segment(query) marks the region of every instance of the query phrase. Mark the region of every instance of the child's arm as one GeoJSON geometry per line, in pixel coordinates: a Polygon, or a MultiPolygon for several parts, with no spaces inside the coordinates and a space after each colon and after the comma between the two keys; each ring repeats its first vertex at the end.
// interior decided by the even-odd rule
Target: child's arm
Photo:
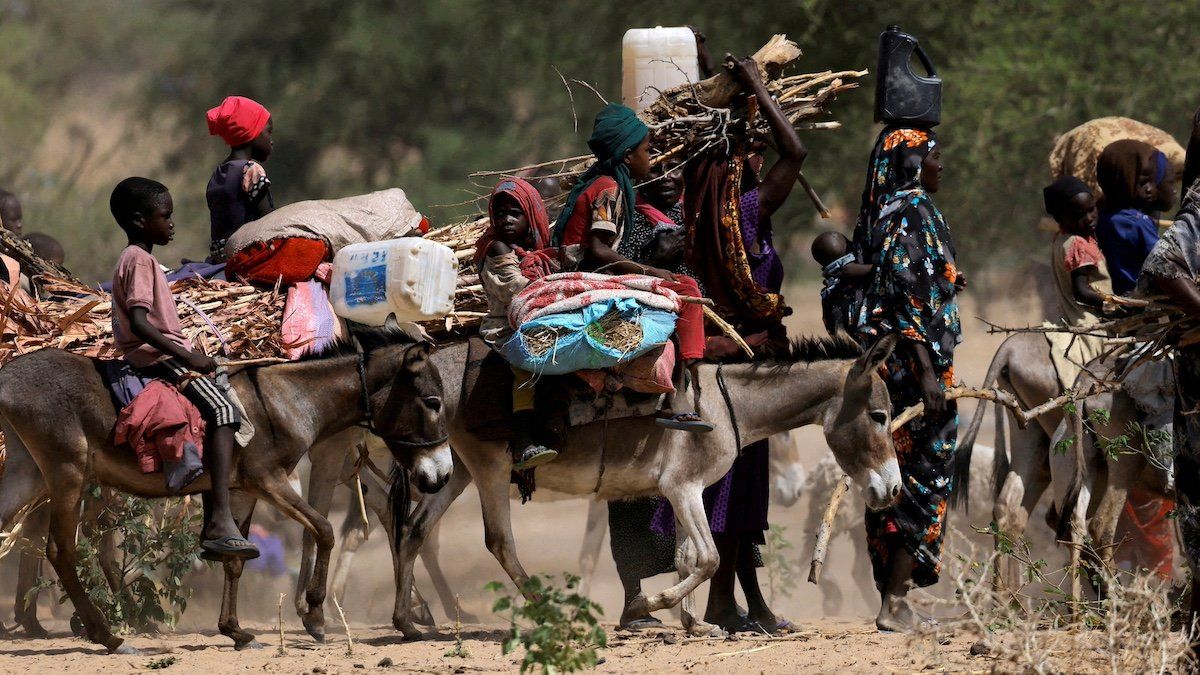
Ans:
{"type": "Polygon", "coordinates": [[[586,240],[586,256],[592,270],[603,268],[605,272],[619,274],[641,274],[658,277],[668,281],[675,281],[675,276],[671,272],[633,262],[622,256],[611,247],[612,235],[593,230],[586,240]]]}
{"type": "Polygon", "coordinates": [[[498,240],[493,240],[489,246],[487,254],[489,256],[501,256],[511,252],[512,250],[510,246],[503,242],[498,240]]]}
{"type": "Polygon", "coordinates": [[[211,357],[199,352],[190,351],[165,336],[148,321],[148,311],[145,307],[135,306],[130,309],[130,329],[134,335],[156,349],[178,359],[191,369],[200,373],[207,374],[215,371],[217,367],[216,361],[211,357]]]}
{"type": "Polygon", "coordinates": [[[1083,305],[1095,308],[1103,308],[1103,299],[1095,290],[1091,285],[1088,276],[1090,266],[1085,266],[1075,269],[1071,274],[1073,295],[1076,301],[1083,305]]]}
{"type": "Polygon", "coordinates": [[[856,280],[868,277],[874,274],[874,265],[856,262],[845,265],[840,272],[840,276],[846,279],[856,280]]]}

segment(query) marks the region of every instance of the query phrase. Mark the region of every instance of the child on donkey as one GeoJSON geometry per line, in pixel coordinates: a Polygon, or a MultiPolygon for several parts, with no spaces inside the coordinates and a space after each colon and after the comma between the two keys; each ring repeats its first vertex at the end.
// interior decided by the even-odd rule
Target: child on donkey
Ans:
{"type": "Polygon", "coordinates": [[[174,298],[162,269],[152,253],[154,247],[169,244],[174,233],[172,196],[164,185],[146,178],[130,177],[118,184],[111,195],[110,206],[113,216],[128,238],[129,243],[120,256],[114,276],[112,295],[113,333],[116,344],[129,364],[142,376],[160,379],[180,387],[181,393],[197,407],[208,425],[204,461],[211,477],[212,489],[204,495],[205,518],[201,545],[208,559],[236,558],[251,559],[259,555],[258,549],[241,535],[230,510],[229,493],[235,432],[240,424],[240,413],[216,382],[208,377],[217,370],[219,364],[213,358],[196,350],[182,332],[174,298]]]}
{"type": "MultiPolygon", "coordinates": [[[[558,264],[553,249],[548,248],[550,237],[549,218],[538,190],[531,183],[519,178],[506,178],[498,183],[492,191],[488,205],[489,225],[477,242],[474,259],[488,303],[488,313],[481,323],[479,336],[493,348],[503,344],[514,335],[507,316],[512,299],[532,281],[558,271],[558,264]]],[[[539,424],[535,410],[533,373],[514,367],[512,395],[514,436],[511,445],[515,470],[529,469],[553,460],[558,454],[546,437],[544,425],[539,424]]]]}
{"type": "Polygon", "coordinates": [[[241,96],[228,96],[221,104],[207,112],[207,121],[210,135],[220,136],[231,149],[230,154],[215,170],[207,186],[206,197],[210,212],[211,226],[210,262],[223,262],[225,258],[225,246],[228,238],[245,224],[268,214],[275,209],[270,189],[271,184],[262,165],[268,160],[273,148],[272,132],[273,124],[269,111],[259,103],[241,96]]]}
{"type": "Polygon", "coordinates": [[[874,272],[874,265],[860,262],[848,238],[841,233],[829,231],[821,233],[814,239],[811,249],[812,256],[822,267],[823,285],[820,293],[823,321],[830,336],[842,333],[849,335],[853,327],[858,305],[862,299],[865,287],[874,272]]]}
{"type": "MultiPolygon", "coordinates": [[[[633,262],[619,253],[621,241],[631,228],[636,201],[634,181],[645,181],[651,174],[649,129],[630,108],[616,103],[608,105],[597,115],[588,145],[597,160],[583,175],[570,193],[554,229],[554,242],[562,248],[561,254],[565,265],[583,270],[617,274],[643,274],[658,277],[668,282],[667,286],[682,296],[700,297],[700,290],[693,278],[633,262]]],[[[694,432],[709,432],[714,426],[703,420],[694,410],[689,396],[684,394],[683,378],[693,365],[704,357],[705,344],[703,308],[699,305],[686,303],[678,318],[676,329],[682,366],[678,370],[675,395],[670,397],[671,412],[658,420],[659,425],[673,429],[694,432]]]]}

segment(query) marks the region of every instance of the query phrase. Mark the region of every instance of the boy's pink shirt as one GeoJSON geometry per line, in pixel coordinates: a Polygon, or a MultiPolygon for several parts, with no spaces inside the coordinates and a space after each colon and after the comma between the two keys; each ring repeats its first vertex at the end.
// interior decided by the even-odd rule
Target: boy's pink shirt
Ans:
{"type": "Polygon", "coordinates": [[[124,353],[124,358],[135,368],[147,367],[166,357],[161,351],[145,343],[130,330],[130,310],[135,307],[143,307],[148,311],[147,320],[166,337],[188,350],[193,350],[190,341],[183,335],[175,301],[165,274],[152,254],[137,246],[130,245],[121,253],[114,276],[112,295],[113,317],[113,331],[116,347],[124,353]]]}

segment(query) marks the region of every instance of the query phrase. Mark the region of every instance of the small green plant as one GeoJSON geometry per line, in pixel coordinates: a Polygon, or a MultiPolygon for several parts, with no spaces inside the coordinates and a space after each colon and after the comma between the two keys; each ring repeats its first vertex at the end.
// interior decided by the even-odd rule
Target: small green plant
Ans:
{"type": "Polygon", "coordinates": [[[445,652],[444,657],[451,658],[460,658],[465,659],[470,658],[470,652],[465,646],[462,638],[461,629],[461,615],[460,608],[461,598],[456,595],[456,600],[455,607],[456,613],[455,622],[453,630],[455,639],[455,646],[445,652]]]}
{"type": "Polygon", "coordinates": [[[531,577],[520,587],[521,595],[528,599],[523,601],[508,595],[504,586],[498,582],[489,583],[484,589],[502,595],[494,601],[493,612],[510,614],[511,631],[501,647],[505,656],[523,646],[526,652],[520,669],[522,673],[537,668],[543,673],[572,672],[596,666],[598,662],[597,649],[607,646],[607,636],[598,620],[604,613],[600,606],[576,592],[580,580],[578,576],[564,573],[565,588],[556,587],[553,576],[543,575],[531,577]]]}
{"type": "Polygon", "coordinates": [[[178,659],[173,656],[169,656],[148,662],[144,667],[150,670],[166,669],[177,663],[178,659]]]}
{"type": "MultiPolygon", "coordinates": [[[[124,633],[154,631],[161,623],[173,628],[185,608],[192,591],[182,580],[198,558],[198,539],[196,533],[201,517],[198,509],[193,511],[183,499],[143,499],[119,493],[102,494],[97,486],[89,488],[89,498],[106,501],[95,526],[79,537],[77,570],[82,584],[91,600],[117,630],[124,633]],[[108,536],[115,551],[115,567],[110,581],[101,566],[99,552],[108,536]]],[[[39,590],[58,584],[54,581],[39,579],[35,587],[39,590]]],[[[66,601],[65,592],[59,602],[66,601]]]]}
{"type": "Polygon", "coordinates": [[[773,603],[777,593],[784,597],[791,597],[797,585],[797,578],[796,569],[792,561],[792,555],[786,553],[794,547],[784,534],[787,528],[779,525],[771,525],[767,535],[766,549],[763,555],[763,563],[766,569],[768,578],[768,590],[773,603]]]}

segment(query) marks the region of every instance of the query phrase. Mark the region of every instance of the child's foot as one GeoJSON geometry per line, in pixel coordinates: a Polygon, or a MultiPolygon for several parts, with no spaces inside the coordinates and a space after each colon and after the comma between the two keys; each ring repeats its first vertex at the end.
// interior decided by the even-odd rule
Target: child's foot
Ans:
{"type": "Polygon", "coordinates": [[[703,420],[697,413],[676,413],[668,417],[663,417],[657,418],[656,423],[661,426],[671,429],[691,432],[696,433],[707,433],[715,429],[714,425],[703,420]]]}
{"type": "Polygon", "coordinates": [[[513,469],[518,471],[533,468],[552,461],[558,456],[558,452],[543,445],[537,444],[527,445],[521,453],[519,458],[514,462],[513,469]]]}

